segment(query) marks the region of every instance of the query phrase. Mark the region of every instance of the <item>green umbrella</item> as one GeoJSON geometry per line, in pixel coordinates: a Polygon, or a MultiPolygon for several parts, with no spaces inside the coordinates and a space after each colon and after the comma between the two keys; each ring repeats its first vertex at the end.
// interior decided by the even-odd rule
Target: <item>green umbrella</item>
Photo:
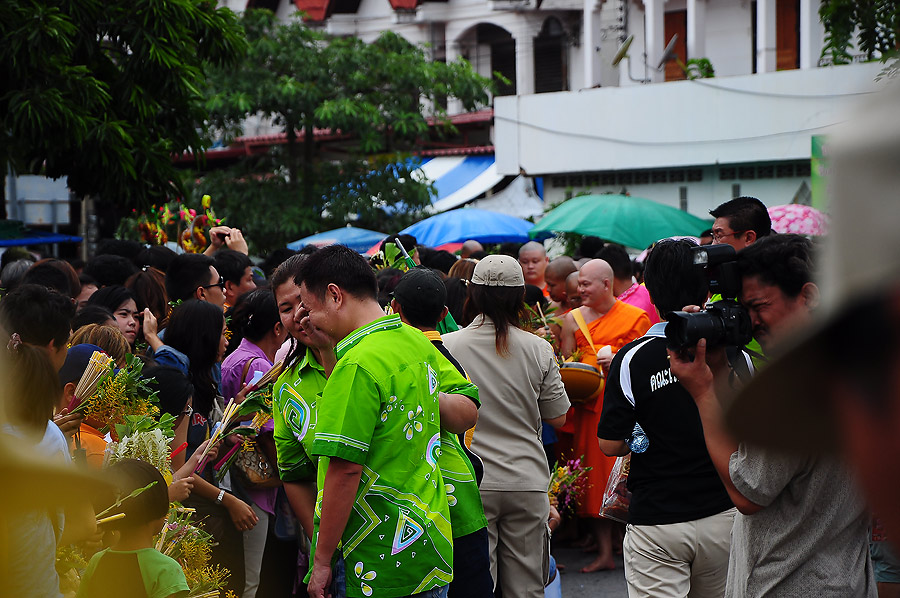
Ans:
{"type": "Polygon", "coordinates": [[[600,237],[605,240],[641,250],[661,239],[676,236],[697,236],[709,227],[709,222],[681,210],[646,199],[622,195],[589,195],[570,199],[546,214],[528,234],[532,238],[544,236],[549,232],[569,232],[600,237]]]}

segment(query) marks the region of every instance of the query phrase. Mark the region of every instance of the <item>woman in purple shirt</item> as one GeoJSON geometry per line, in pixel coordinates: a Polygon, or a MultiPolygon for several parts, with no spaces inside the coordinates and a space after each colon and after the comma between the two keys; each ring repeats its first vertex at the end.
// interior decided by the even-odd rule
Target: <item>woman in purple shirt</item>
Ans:
{"type": "MultiPolygon", "coordinates": [[[[281,323],[273,293],[267,289],[259,289],[240,296],[230,313],[232,337],[231,344],[238,346],[222,363],[221,389],[226,400],[237,395],[241,388],[252,381],[257,372],[266,373],[273,365],[276,351],[280,348],[287,336],[287,332],[281,323]]],[[[252,507],[260,521],[253,529],[244,531],[245,579],[244,598],[254,598],[259,584],[259,577],[269,526],[269,518],[274,517],[277,489],[261,489],[245,488],[246,495],[250,498],[252,507]]],[[[271,418],[262,428],[256,442],[271,458],[271,462],[274,466],[274,442],[272,438],[273,424],[271,418]]]]}

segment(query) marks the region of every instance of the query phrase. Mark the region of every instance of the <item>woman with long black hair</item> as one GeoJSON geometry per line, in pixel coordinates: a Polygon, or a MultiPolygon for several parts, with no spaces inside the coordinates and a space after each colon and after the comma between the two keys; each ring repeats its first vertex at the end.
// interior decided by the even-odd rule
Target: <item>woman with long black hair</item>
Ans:
{"type": "MultiPolygon", "coordinates": [[[[187,434],[187,459],[210,435],[216,415],[222,407],[220,387],[221,377],[220,363],[228,344],[224,315],[220,307],[205,301],[191,300],[182,303],[172,311],[165,332],[165,345],[157,334],[155,318],[148,308],[144,310],[144,334],[153,352],[153,358],[158,364],[177,367],[188,375],[193,386],[193,409],[187,434]]],[[[213,562],[220,564],[232,573],[226,586],[240,596],[244,588],[243,531],[252,529],[258,523],[258,518],[251,507],[227,488],[216,486],[210,464],[199,475],[195,475],[193,493],[185,504],[197,509],[198,519],[217,542],[212,551],[213,562]]]]}
{"type": "MultiPolygon", "coordinates": [[[[288,335],[280,320],[273,292],[269,289],[257,289],[240,296],[230,311],[230,326],[233,336],[230,343],[238,342],[238,347],[222,361],[222,395],[229,398],[236,396],[244,386],[252,381],[257,373],[263,374],[270,370],[274,364],[275,355],[288,335]]],[[[277,488],[253,488],[244,483],[244,490],[255,513],[261,522],[251,530],[244,531],[245,584],[243,598],[255,598],[260,582],[260,573],[269,527],[270,518],[274,518],[277,493],[277,488]]],[[[277,463],[273,436],[273,422],[271,418],[262,428],[255,439],[256,446],[263,451],[273,472],[277,463]]]]}
{"type": "Polygon", "coordinates": [[[507,256],[489,256],[475,266],[470,282],[465,310],[471,322],[466,328],[443,336],[443,342],[478,387],[482,405],[470,448],[484,461],[484,476],[480,487],[488,528],[493,578],[505,595],[523,598],[541,598],[544,594],[549,555],[546,528],[550,507],[547,493],[549,470],[541,440],[541,422],[545,421],[555,427],[563,425],[570,404],[563,386],[552,346],[545,340],[523,329],[525,286],[523,272],[517,260],[507,256]]]}

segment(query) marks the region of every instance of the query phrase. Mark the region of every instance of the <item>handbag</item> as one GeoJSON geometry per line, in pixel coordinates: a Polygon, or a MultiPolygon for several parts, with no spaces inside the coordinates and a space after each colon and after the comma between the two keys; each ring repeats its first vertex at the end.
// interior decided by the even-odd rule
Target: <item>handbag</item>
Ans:
{"type": "Polygon", "coordinates": [[[628,523],[628,517],[631,495],[627,487],[627,479],[630,468],[630,462],[631,452],[627,455],[618,457],[613,466],[603,495],[603,499],[600,516],[624,523],[628,523]]]}
{"type": "MultiPolygon", "coordinates": [[[[281,482],[276,469],[255,440],[245,439],[242,444],[234,463],[233,473],[237,475],[245,488],[272,488],[280,486],[281,482]]],[[[241,378],[241,382],[245,381],[251,365],[256,357],[246,361],[241,378]]]]}

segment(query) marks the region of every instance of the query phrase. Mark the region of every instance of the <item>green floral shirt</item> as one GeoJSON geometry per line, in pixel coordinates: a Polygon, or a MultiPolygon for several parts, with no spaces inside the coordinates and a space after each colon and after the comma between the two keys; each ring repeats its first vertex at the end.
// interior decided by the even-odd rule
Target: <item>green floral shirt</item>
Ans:
{"type": "MultiPolygon", "coordinates": [[[[442,429],[440,437],[441,449],[438,464],[444,480],[451,520],[453,537],[457,538],[477,531],[487,526],[479,490],[472,465],[468,457],[464,452],[457,435],[442,429]]],[[[436,350],[441,381],[439,391],[447,393],[462,394],[471,398],[479,406],[477,387],[464,379],[454,365],[436,350]]]]}
{"type": "MultiPolygon", "coordinates": [[[[438,465],[441,446],[438,394],[442,384],[442,357],[420,331],[402,324],[398,315],[382,317],[350,334],[336,346],[337,363],[320,398],[316,431],[311,453],[325,458],[338,457],[364,466],[355,503],[342,537],[342,552],[346,567],[346,590],[349,597],[374,596],[388,598],[410,595],[448,584],[452,579],[452,535],[445,484],[438,465]]],[[[314,540],[316,544],[327,463],[323,461],[319,468],[314,540]]],[[[454,370],[460,389],[470,384],[454,370]]]]}
{"type": "Polygon", "coordinates": [[[312,351],[308,347],[306,354],[297,366],[283,372],[276,381],[273,392],[273,409],[274,433],[279,471],[282,480],[288,482],[314,481],[316,477],[316,460],[310,455],[316,426],[316,407],[318,396],[324,388],[327,380],[323,368],[317,361],[312,351]]]}

